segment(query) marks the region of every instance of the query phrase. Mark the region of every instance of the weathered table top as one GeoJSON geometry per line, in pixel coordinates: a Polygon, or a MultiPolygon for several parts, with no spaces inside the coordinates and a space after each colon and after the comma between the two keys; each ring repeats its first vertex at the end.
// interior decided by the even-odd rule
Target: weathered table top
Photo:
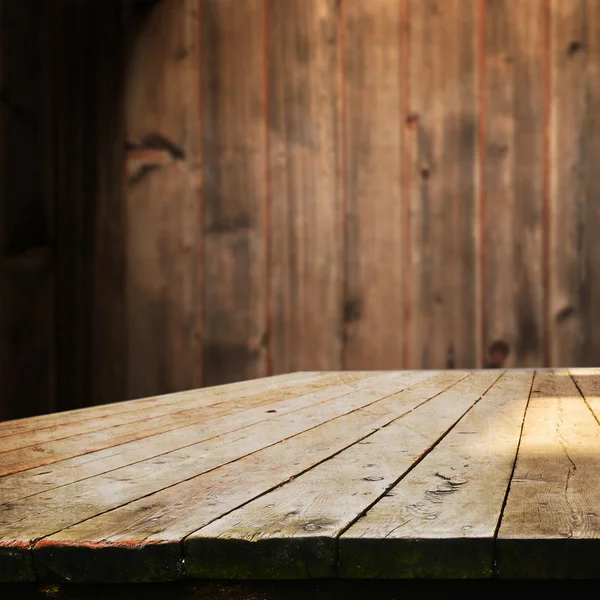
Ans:
{"type": "Polygon", "coordinates": [[[138,582],[186,579],[427,578],[557,578],[600,577],[600,368],[551,371],[514,370],[297,373],[190,392],[0,423],[0,581],[138,582]]]}

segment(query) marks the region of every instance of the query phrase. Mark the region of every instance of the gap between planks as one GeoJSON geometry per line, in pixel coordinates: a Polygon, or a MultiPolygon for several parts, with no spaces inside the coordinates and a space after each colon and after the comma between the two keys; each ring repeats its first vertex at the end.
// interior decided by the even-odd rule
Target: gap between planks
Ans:
{"type": "MultiPolygon", "coordinates": [[[[257,452],[276,446],[281,442],[296,438],[341,417],[348,416],[379,402],[388,394],[394,394],[406,387],[431,378],[436,372],[397,373],[376,376],[378,383],[376,391],[366,383],[360,394],[338,395],[337,401],[328,402],[324,408],[308,410],[304,416],[284,415],[267,427],[262,425],[259,439],[252,438],[252,429],[248,432],[231,436],[231,442],[224,436],[210,444],[204,444],[195,450],[188,448],[183,453],[175,451],[155,460],[147,460],[135,465],[133,470],[126,467],[104,475],[97,476],[95,480],[97,491],[89,490],[89,483],[74,484],[33,498],[28,498],[26,502],[15,502],[2,513],[4,543],[16,544],[17,549],[11,553],[18,554],[21,561],[20,566],[13,567],[23,580],[31,577],[31,565],[28,561],[26,548],[32,542],[99,515],[160,492],[164,493],[170,488],[191,481],[216,469],[223,469],[226,463],[234,463],[257,452]],[[77,500],[77,510],[72,514],[51,510],[51,499],[56,507],[73,505],[73,497],[77,500]],[[212,464],[199,466],[197,461],[199,451],[205,461],[211,458],[212,464]],[[116,495],[113,499],[100,491],[112,489],[116,495]],[[175,469],[165,466],[165,462],[176,465],[175,469]],[[157,478],[162,478],[156,483],[152,482],[157,478]],[[145,472],[150,479],[143,478],[145,472]],[[25,536],[21,542],[16,539],[25,536]]],[[[456,377],[463,377],[467,374],[456,373],[456,377]]],[[[219,477],[220,470],[214,477],[219,477]]]]}

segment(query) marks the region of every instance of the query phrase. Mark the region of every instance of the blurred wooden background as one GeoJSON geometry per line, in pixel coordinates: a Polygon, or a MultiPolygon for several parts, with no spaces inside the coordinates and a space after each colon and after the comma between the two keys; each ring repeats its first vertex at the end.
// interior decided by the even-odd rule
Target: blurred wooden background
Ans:
{"type": "Polygon", "coordinates": [[[596,0],[111,0],[0,0],[0,378],[0,418],[11,418],[299,370],[481,367],[491,342],[501,338],[510,346],[509,366],[598,366],[600,359],[600,180],[594,173],[600,158],[600,3],[596,0]]]}

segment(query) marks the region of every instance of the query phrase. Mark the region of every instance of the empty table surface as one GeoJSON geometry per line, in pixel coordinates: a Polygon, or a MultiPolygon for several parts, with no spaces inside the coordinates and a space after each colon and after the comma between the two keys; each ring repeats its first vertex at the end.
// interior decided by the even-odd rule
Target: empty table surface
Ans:
{"type": "Polygon", "coordinates": [[[0,582],[145,582],[185,580],[487,578],[596,578],[600,572],[600,369],[565,370],[520,370],[353,372],[302,372],[182,393],[0,423],[0,582]]]}

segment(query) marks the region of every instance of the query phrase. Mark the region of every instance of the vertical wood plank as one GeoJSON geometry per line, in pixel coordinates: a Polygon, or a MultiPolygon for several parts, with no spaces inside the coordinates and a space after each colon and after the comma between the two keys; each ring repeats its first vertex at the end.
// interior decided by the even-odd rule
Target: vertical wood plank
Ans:
{"type": "Polygon", "coordinates": [[[200,66],[198,2],[194,0],[170,0],[154,4],[135,38],[127,69],[126,127],[128,144],[127,165],[128,184],[126,194],[126,284],[128,339],[128,397],[139,397],[198,387],[201,382],[202,360],[201,321],[202,309],[202,258],[198,251],[202,244],[200,186],[201,180],[199,119],[200,103],[200,66]]]}
{"type": "Polygon", "coordinates": [[[270,185],[270,287],[272,363],[274,373],[301,370],[334,370],[340,368],[341,354],[342,257],[339,221],[340,213],[337,185],[337,93],[336,89],[337,45],[337,1],[331,0],[268,0],[267,30],[269,126],[268,174],[270,185]]]}
{"type": "Polygon", "coordinates": [[[55,329],[54,308],[55,274],[52,268],[53,221],[48,173],[49,107],[49,65],[48,38],[49,6],[34,0],[19,2],[4,2],[0,3],[0,59],[1,63],[0,100],[0,223],[0,372],[2,376],[2,396],[0,402],[0,419],[19,418],[52,411],[55,406],[55,329]]]}
{"type": "Polygon", "coordinates": [[[542,0],[485,0],[485,83],[486,111],[485,171],[483,175],[485,198],[485,319],[486,326],[484,352],[496,340],[504,340],[511,351],[505,366],[540,366],[544,365],[543,272],[543,155],[543,63],[542,0]]]}
{"type": "Polygon", "coordinates": [[[205,268],[204,289],[204,384],[213,385],[259,377],[266,375],[266,346],[265,231],[264,214],[266,194],[265,170],[266,166],[263,34],[264,25],[263,0],[202,0],[200,16],[202,27],[202,131],[204,199],[205,268]]]}
{"type": "Polygon", "coordinates": [[[410,186],[410,204],[411,270],[412,274],[409,367],[433,368],[472,367],[478,363],[477,350],[479,335],[475,321],[477,290],[477,258],[478,238],[476,222],[476,165],[478,113],[476,87],[477,29],[477,3],[458,0],[411,0],[409,4],[410,26],[409,55],[409,121],[412,130],[407,142],[412,172],[410,186]]]}
{"type": "Polygon", "coordinates": [[[345,28],[343,86],[344,185],[346,234],[345,243],[346,276],[344,311],[344,367],[350,369],[402,369],[404,359],[403,352],[403,219],[401,197],[401,137],[402,133],[400,4],[399,0],[346,0],[344,18],[345,28]]]}
{"type": "Polygon", "coordinates": [[[600,226],[600,188],[594,162],[600,151],[600,5],[593,0],[552,0],[550,4],[551,93],[550,150],[551,189],[550,194],[550,288],[549,292],[551,359],[552,366],[594,366],[600,361],[600,331],[597,326],[600,318],[600,238],[597,233],[600,226]]]}

